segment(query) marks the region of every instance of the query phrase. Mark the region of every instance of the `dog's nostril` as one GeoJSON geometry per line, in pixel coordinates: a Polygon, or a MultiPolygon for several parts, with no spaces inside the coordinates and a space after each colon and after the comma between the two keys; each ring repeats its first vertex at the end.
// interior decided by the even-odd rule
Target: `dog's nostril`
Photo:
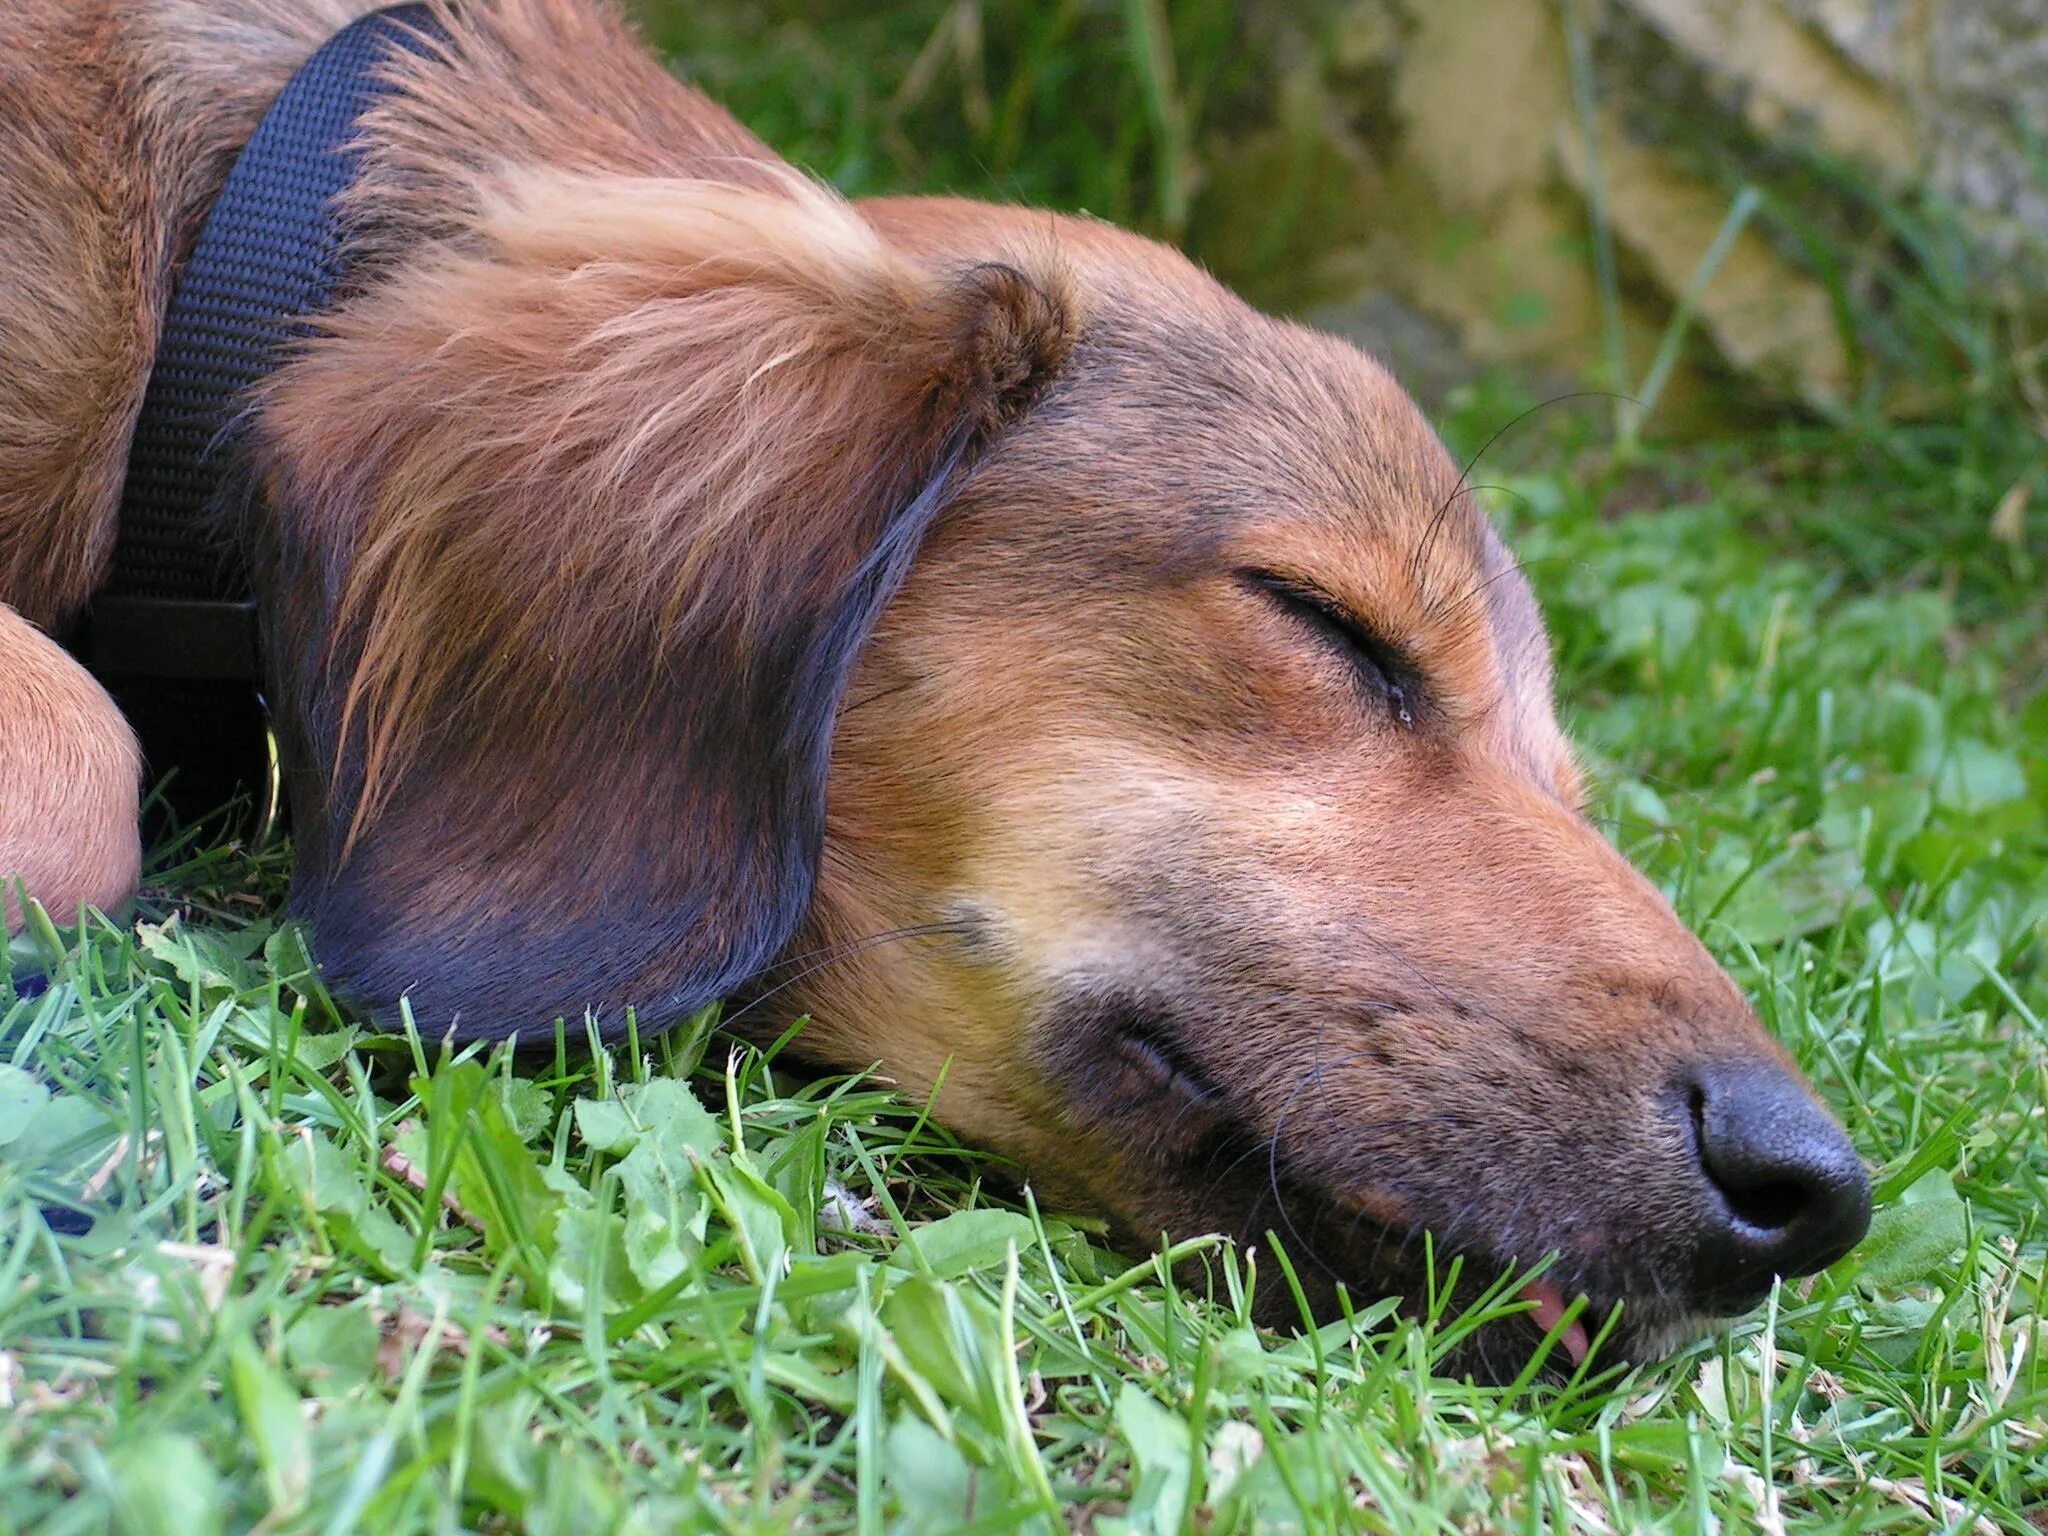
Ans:
{"type": "Polygon", "coordinates": [[[1809,1208],[1809,1192],[1802,1186],[1790,1183],[1770,1183],[1747,1189],[1732,1186],[1720,1184],[1721,1192],[1739,1221],[1765,1232],[1776,1231],[1790,1226],[1809,1208]]]}
{"type": "Polygon", "coordinates": [[[1817,1272],[1846,1253],[1868,1228],[1870,1197],[1866,1172],[1843,1133],[1789,1074],[1770,1062],[1740,1062],[1700,1069],[1685,1085],[1701,1173],[1710,1189],[1710,1209],[1700,1244],[1701,1277],[1709,1290],[1731,1293],[1755,1292],[1774,1275],[1795,1277],[1817,1272]]]}
{"type": "Polygon", "coordinates": [[[1807,1207],[1810,1194],[1804,1185],[1795,1179],[1751,1181],[1740,1146],[1741,1135],[1730,1137],[1725,1123],[1711,1139],[1706,1122],[1707,1096],[1705,1087],[1697,1079],[1687,1085],[1688,1107],[1700,1160],[1710,1180],[1737,1221],[1767,1233],[1793,1224],[1807,1207]]]}

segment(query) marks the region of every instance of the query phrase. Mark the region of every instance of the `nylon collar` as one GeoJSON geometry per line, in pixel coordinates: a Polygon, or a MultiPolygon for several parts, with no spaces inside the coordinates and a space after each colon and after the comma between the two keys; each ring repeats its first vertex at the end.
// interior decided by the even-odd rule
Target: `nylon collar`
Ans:
{"type": "Polygon", "coordinates": [[[287,343],[309,333],[308,319],[327,307],[343,274],[347,232],[334,203],[357,173],[357,120],[388,91],[378,66],[396,50],[421,52],[442,34],[427,5],[414,3],[373,12],[338,32],[300,68],[267,110],[233,166],[174,287],[130,450],[110,574],[90,611],[82,650],[95,671],[113,676],[251,683],[260,679],[256,616],[248,573],[213,512],[232,469],[248,391],[275,368],[287,343]]]}

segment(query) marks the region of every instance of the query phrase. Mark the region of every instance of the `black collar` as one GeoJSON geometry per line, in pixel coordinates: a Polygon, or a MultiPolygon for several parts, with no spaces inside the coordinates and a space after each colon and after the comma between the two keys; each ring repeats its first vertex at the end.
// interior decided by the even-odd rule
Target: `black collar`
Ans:
{"type": "Polygon", "coordinates": [[[118,678],[196,680],[256,684],[260,676],[255,614],[248,574],[215,510],[232,470],[247,391],[275,367],[287,342],[308,333],[307,319],[327,307],[342,275],[346,231],[333,204],[355,176],[357,119],[389,89],[378,66],[396,49],[421,52],[442,34],[426,4],[405,4],[365,16],[335,35],[300,68],[266,112],[232,168],[175,285],[130,451],[110,575],[93,601],[80,650],[97,673],[118,678]]]}

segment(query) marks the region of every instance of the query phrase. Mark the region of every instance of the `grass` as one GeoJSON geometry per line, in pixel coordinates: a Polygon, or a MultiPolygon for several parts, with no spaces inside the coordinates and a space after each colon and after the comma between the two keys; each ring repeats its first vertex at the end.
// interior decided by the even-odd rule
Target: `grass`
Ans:
{"type": "MultiPolygon", "coordinates": [[[[0,964],[0,1532],[881,1531],[2020,1531],[2048,1527],[2048,657],[2037,433],[2016,407],[1977,400],[1970,415],[1902,429],[1855,421],[1686,450],[1602,446],[1556,410],[1540,412],[1486,460],[1498,511],[1552,618],[1569,722],[1598,778],[1603,819],[1731,969],[1879,1170],[1876,1227],[1856,1255],[1669,1363],[1516,1393],[1431,1372],[1481,1314],[1403,1320],[1366,1297],[1348,1322],[1287,1336],[1246,1324],[1248,1295],[1290,1283],[1285,1254],[1176,1233],[1207,1281],[1177,1284],[1160,1256],[1112,1252],[1083,1214],[1042,1210],[922,1112],[860,1081],[806,1079],[714,1032],[711,1021],[607,1053],[570,1028],[520,1058],[368,1034],[324,997],[297,932],[277,922],[285,855],[187,841],[159,852],[136,920],[37,928],[0,964]]],[[[1188,158],[1209,101],[1235,90],[1220,47],[1138,3],[1044,8],[1037,33],[1010,7],[931,6],[903,25],[844,15],[882,63],[855,69],[794,13],[696,8],[668,36],[767,133],[858,189],[974,179],[968,146],[1016,144],[989,177],[1159,226],[1201,200],[1188,158]],[[1101,112],[1038,148],[1039,115],[1078,79],[1101,112]],[[937,79],[994,56],[987,113],[937,79]],[[924,100],[879,99],[933,46],[924,100]],[[955,145],[952,161],[908,161],[890,139],[955,145]],[[960,134],[902,130],[903,116],[960,114],[960,134]]],[[[1454,401],[1445,431],[1473,447],[1531,402],[1492,384],[1454,401]]]]}

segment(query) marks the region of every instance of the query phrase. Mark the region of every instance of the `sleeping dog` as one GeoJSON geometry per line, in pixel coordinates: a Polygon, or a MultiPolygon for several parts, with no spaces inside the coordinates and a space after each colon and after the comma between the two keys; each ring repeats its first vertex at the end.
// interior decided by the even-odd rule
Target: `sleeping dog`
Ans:
{"type": "MultiPolygon", "coordinates": [[[[1377,364],[1344,344],[1254,312],[1169,249],[1088,220],[940,198],[847,203],[792,172],[715,105],[668,75],[595,0],[438,0],[370,65],[377,92],[352,129],[345,269],[319,312],[242,400],[221,534],[248,570],[295,828],[293,899],[334,991],[384,1019],[406,998],[423,1032],[483,1038],[582,1017],[659,1026],[723,997],[773,997],[817,1063],[882,1073],[1023,1170],[1047,1200],[1104,1211],[1134,1243],[1210,1229],[1287,1245],[1310,1296],[1421,1294],[1424,1232],[1476,1282],[1555,1254],[1521,1324],[1520,1359],[1548,1329],[1572,1359],[1615,1308],[1618,1351],[1641,1359],[1841,1256],[1866,1226],[1869,1190],[1858,1159],[1703,947],[1584,817],[1582,784],[1553,716],[1548,642],[1527,586],[1420,414],[1377,364]]],[[[14,0],[0,16],[0,635],[0,868],[51,909],[119,905],[137,881],[136,744],[105,692],[59,646],[106,578],[130,450],[180,267],[267,107],[366,0],[14,0]]]]}

